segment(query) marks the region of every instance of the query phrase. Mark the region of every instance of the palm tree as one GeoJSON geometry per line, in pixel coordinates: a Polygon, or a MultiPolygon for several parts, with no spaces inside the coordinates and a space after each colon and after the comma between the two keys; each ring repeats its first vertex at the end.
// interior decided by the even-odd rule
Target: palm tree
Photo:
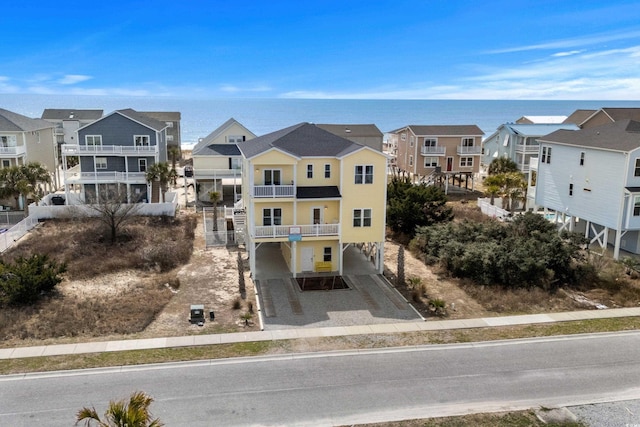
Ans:
{"type": "Polygon", "coordinates": [[[167,184],[170,179],[170,172],[169,168],[168,163],[165,162],[153,163],[147,170],[146,173],[146,179],[149,184],[155,181],[159,181],[159,195],[158,199],[160,203],[164,203],[164,193],[166,190],[167,184]]]}
{"type": "Polygon", "coordinates": [[[488,171],[488,175],[494,175],[512,172],[517,172],[518,170],[517,164],[509,158],[505,157],[500,157],[493,159],[489,166],[488,171]]]}
{"type": "Polygon", "coordinates": [[[143,392],[134,392],[130,397],[128,403],[123,400],[117,401],[110,401],[109,405],[104,414],[105,421],[101,420],[94,407],[90,408],[84,407],[76,413],[76,425],[82,421],[85,421],[85,426],[88,427],[92,426],[94,421],[98,427],[159,427],[165,425],[157,418],[153,420],[149,407],[153,401],[153,398],[143,392]]]}
{"type": "Polygon", "coordinates": [[[209,198],[210,200],[213,204],[213,231],[218,231],[217,218],[218,214],[217,209],[217,204],[220,200],[220,192],[218,191],[211,191],[207,194],[209,194],[209,198]]]}
{"type": "Polygon", "coordinates": [[[490,204],[494,206],[495,197],[501,193],[502,188],[504,184],[504,179],[503,175],[490,175],[483,181],[486,186],[486,190],[490,197],[490,204]]]}
{"type": "Polygon", "coordinates": [[[180,149],[176,146],[171,146],[169,147],[168,148],[168,153],[170,157],[171,161],[171,173],[170,180],[173,185],[176,185],[176,181],[178,176],[176,169],[176,164],[178,159],[180,155],[180,149]]]}
{"type": "Polygon", "coordinates": [[[15,201],[15,207],[18,211],[20,207],[20,199],[22,199],[26,215],[27,211],[26,202],[29,195],[33,195],[36,200],[40,199],[41,193],[38,189],[38,183],[51,183],[51,177],[46,168],[39,163],[32,162],[27,164],[8,167],[0,169],[0,197],[14,197],[15,201]]]}

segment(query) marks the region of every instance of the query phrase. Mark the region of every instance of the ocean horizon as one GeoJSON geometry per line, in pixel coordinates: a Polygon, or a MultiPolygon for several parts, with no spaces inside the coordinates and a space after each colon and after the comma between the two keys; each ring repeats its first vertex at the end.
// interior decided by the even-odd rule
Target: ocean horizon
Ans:
{"type": "Polygon", "coordinates": [[[263,98],[249,99],[240,98],[218,99],[160,97],[128,97],[72,95],[1,94],[0,107],[29,117],[40,118],[45,108],[86,109],[103,109],[105,115],[117,109],[132,108],[139,111],[177,111],[181,113],[182,145],[188,149],[219,126],[232,117],[257,135],[261,135],[302,122],[325,123],[375,124],[383,133],[408,125],[476,124],[488,137],[502,124],[512,122],[525,115],[568,116],[578,109],[599,109],[605,107],[640,108],[640,101],[557,100],[376,100],[263,98]]]}

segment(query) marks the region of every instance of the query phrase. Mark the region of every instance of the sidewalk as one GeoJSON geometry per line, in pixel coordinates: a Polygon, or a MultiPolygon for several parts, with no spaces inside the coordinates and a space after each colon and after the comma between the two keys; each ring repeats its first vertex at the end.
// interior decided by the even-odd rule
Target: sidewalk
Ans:
{"type": "Polygon", "coordinates": [[[559,322],[582,320],[640,316],[640,307],[628,308],[578,311],[555,313],[469,319],[411,322],[336,327],[304,328],[281,330],[244,332],[209,335],[193,335],[189,336],[95,342],[24,347],[0,349],[0,360],[47,356],[137,350],[221,344],[243,342],[270,341],[284,339],[288,339],[393,333],[478,328],[559,322]]]}

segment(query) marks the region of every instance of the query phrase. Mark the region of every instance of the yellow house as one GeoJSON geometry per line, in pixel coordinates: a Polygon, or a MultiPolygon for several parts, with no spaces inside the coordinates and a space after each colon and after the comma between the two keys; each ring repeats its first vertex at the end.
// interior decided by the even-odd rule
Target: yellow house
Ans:
{"type": "Polygon", "coordinates": [[[234,197],[233,202],[235,202],[236,188],[241,175],[241,158],[237,143],[254,139],[256,135],[234,119],[232,117],[204,138],[201,138],[192,151],[195,186],[200,190],[197,196],[199,200],[209,201],[209,191],[219,191],[232,190],[234,197]],[[225,186],[225,182],[232,183],[225,186]]]}
{"type": "Polygon", "coordinates": [[[255,274],[256,250],[264,243],[272,242],[278,244],[283,257],[292,275],[328,272],[343,275],[343,251],[351,245],[365,245],[371,249],[371,259],[380,275],[383,270],[386,207],[387,157],[379,151],[341,137],[308,123],[302,123],[254,139],[249,142],[238,144],[243,160],[243,184],[242,191],[247,223],[245,240],[249,254],[251,271],[255,274]]]}

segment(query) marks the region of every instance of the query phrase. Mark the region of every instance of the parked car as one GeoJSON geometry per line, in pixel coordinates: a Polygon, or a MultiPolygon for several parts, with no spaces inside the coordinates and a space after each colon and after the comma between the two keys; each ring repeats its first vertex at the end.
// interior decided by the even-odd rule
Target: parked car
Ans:
{"type": "Polygon", "coordinates": [[[64,205],[65,203],[65,199],[64,197],[59,195],[56,195],[51,197],[51,204],[56,205],[64,205]]]}
{"type": "Polygon", "coordinates": [[[184,176],[189,178],[192,177],[193,177],[193,167],[189,165],[188,165],[184,167],[184,176]]]}

